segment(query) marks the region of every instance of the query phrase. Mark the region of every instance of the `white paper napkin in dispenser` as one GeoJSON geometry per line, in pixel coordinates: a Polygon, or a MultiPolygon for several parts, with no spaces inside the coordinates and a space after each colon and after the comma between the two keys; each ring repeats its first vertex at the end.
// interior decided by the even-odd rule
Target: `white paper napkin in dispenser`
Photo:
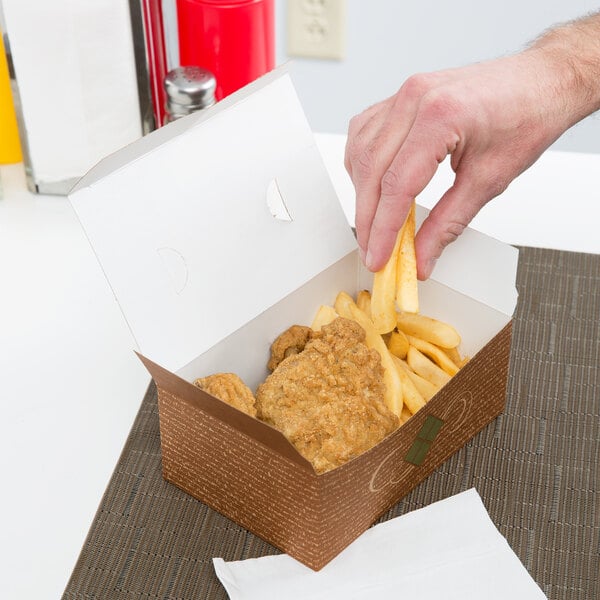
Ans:
{"type": "Polygon", "coordinates": [[[32,0],[3,0],[2,6],[11,58],[16,77],[17,104],[29,189],[41,193],[66,194],[75,182],[103,157],[142,136],[142,120],[140,111],[129,4],[120,0],[87,0],[83,2],[60,0],[49,3],[32,0]]]}

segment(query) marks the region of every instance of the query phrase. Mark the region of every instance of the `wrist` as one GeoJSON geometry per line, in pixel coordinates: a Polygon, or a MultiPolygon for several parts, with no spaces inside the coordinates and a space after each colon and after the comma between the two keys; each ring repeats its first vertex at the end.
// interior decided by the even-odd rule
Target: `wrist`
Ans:
{"type": "Polygon", "coordinates": [[[587,18],[560,26],[551,30],[538,39],[525,53],[538,62],[539,74],[545,83],[549,94],[553,95],[557,113],[556,117],[563,121],[563,127],[567,129],[585,117],[600,109],[600,13],[587,18]]]}

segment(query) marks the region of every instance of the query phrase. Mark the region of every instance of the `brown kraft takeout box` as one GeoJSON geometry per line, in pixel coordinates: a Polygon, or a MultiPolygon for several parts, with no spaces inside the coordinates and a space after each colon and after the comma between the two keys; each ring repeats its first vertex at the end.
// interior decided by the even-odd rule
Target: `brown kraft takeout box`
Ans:
{"type": "MultiPolygon", "coordinates": [[[[339,290],[353,294],[372,285],[372,275],[361,267],[353,235],[322,161],[287,71],[282,67],[203,112],[178,120],[104,159],[77,184],[70,197],[138,346],[140,357],[158,387],[163,474],[166,479],[313,569],[320,569],[504,409],[512,315],[515,305],[516,249],[469,229],[443,254],[430,281],[420,284],[421,313],[449,322],[462,334],[461,352],[473,358],[418,414],[372,449],[335,470],[319,475],[280,432],[194,387],[194,379],[216,372],[236,372],[253,390],[266,378],[270,343],[291,324],[310,324],[320,304],[332,304],[339,290]]],[[[427,212],[418,206],[417,217],[421,222],[427,212]]]]}

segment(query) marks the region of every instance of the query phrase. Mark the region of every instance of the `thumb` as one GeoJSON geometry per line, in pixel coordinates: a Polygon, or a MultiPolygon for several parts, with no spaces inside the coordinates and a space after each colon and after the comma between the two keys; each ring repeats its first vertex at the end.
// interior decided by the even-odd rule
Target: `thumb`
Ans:
{"type": "Polygon", "coordinates": [[[472,179],[457,177],[453,186],[447,190],[423,222],[415,238],[415,244],[417,260],[417,271],[419,280],[426,280],[431,274],[439,257],[447,246],[458,238],[477,213],[494,195],[486,193],[477,187],[472,179]]]}

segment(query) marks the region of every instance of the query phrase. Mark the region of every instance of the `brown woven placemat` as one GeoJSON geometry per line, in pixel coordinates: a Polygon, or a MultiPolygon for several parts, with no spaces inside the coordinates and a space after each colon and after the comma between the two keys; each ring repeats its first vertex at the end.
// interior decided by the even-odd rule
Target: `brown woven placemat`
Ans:
{"type": "MultiPolygon", "coordinates": [[[[600,256],[527,248],[520,253],[517,285],[520,295],[514,322],[510,377],[506,411],[383,517],[387,519],[421,507],[474,486],[480,494],[493,520],[550,600],[600,598],[600,376],[600,256]]],[[[211,557],[219,556],[229,561],[275,553],[279,551],[166,482],[161,478],[160,447],[156,391],[149,387],[64,594],[63,599],[227,599],[227,595],[214,574],[211,557]]]]}

